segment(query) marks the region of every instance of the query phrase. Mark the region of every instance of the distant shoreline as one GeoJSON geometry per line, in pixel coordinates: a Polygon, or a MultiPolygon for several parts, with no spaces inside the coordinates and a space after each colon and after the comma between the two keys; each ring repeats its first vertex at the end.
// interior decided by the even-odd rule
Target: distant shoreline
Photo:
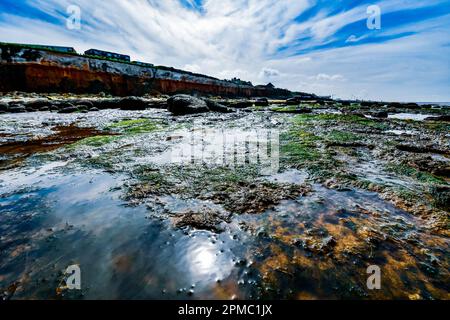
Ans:
{"type": "Polygon", "coordinates": [[[432,105],[445,106],[449,107],[450,106],[450,102],[415,102],[418,104],[422,106],[423,105],[430,105],[430,104],[432,105]]]}

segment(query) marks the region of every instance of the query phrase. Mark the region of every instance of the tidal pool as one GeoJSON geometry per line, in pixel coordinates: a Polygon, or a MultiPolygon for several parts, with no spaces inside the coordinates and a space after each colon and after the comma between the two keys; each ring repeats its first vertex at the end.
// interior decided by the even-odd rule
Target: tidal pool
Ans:
{"type": "Polygon", "coordinates": [[[424,121],[426,118],[433,117],[433,115],[422,114],[404,113],[398,113],[396,114],[392,114],[387,117],[390,119],[405,120],[424,121]]]}
{"type": "MultiPolygon", "coordinates": [[[[323,170],[323,160],[331,160],[331,168],[339,168],[339,175],[389,187],[414,190],[418,182],[387,171],[383,159],[376,158],[371,148],[362,144],[313,148],[315,140],[329,143],[330,133],[325,125],[323,137],[299,129],[300,143],[294,151],[308,160],[287,167],[284,161],[282,132],[291,127],[286,116],[268,112],[238,113],[225,116],[204,115],[199,126],[192,124],[198,117],[173,119],[160,109],[135,113],[114,111],[112,116],[103,111],[93,116],[71,115],[60,117],[45,112],[36,119],[27,114],[10,116],[3,122],[5,145],[19,140],[30,134],[40,139],[53,136],[55,127],[74,124],[104,133],[117,135],[117,139],[96,140],[72,139],[36,154],[30,153],[20,164],[0,171],[0,287],[4,299],[449,299],[448,234],[429,229],[427,222],[437,218],[416,216],[383,199],[382,193],[352,186],[333,188],[333,176],[321,183],[314,178],[315,171],[323,170]],[[61,290],[65,277],[63,271],[76,263],[81,269],[81,290],[61,290]],[[367,286],[367,267],[377,265],[381,270],[381,290],[370,290],[367,286]],[[246,199],[235,212],[229,199],[246,199]],[[217,219],[217,225],[204,224],[210,213],[217,219]],[[255,173],[246,169],[255,165],[268,168],[255,173]],[[195,220],[180,221],[180,217],[193,213],[195,220]],[[302,186],[303,193],[287,192],[296,186],[302,186]],[[259,206],[257,211],[245,212],[254,203],[259,206]],[[278,156],[280,161],[274,167],[271,161],[278,156]],[[244,168],[237,173],[237,164],[244,168]]],[[[344,138],[358,139],[356,135],[346,134],[344,138]]],[[[318,126],[305,122],[308,129],[318,126]]]]}

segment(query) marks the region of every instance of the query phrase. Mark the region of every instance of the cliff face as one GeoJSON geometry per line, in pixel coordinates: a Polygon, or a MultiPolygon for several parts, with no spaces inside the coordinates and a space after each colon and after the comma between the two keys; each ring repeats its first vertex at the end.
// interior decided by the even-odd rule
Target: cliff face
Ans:
{"type": "Polygon", "coordinates": [[[41,50],[11,47],[3,44],[0,48],[1,61],[0,66],[0,91],[51,92],[86,93],[95,93],[104,92],[119,96],[142,95],[154,90],[165,94],[184,93],[198,93],[229,97],[285,97],[290,95],[290,91],[266,87],[241,85],[205,76],[195,75],[190,73],[177,70],[162,69],[157,67],[142,66],[126,63],[99,59],[72,54],[58,53],[41,50]]]}

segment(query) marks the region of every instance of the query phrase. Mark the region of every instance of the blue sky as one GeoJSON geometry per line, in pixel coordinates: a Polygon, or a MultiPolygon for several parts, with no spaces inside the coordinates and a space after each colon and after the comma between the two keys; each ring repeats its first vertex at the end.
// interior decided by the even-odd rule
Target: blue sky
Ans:
{"type": "Polygon", "coordinates": [[[46,44],[73,46],[80,52],[92,47],[131,55],[133,59],[182,68],[223,78],[239,77],[257,84],[271,82],[280,87],[338,97],[410,101],[450,101],[450,0],[388,0],[382,1],[350,0],[127,0],[94,1],[90,0],[0,0],[0,41],[46,44]],[[81,8],[81,30],[70,30],[66,27],[67,9],[72,4],[81,8]],[[367,29],[367,7],[377,5],[381,10],[381,30],[367,29]]]}

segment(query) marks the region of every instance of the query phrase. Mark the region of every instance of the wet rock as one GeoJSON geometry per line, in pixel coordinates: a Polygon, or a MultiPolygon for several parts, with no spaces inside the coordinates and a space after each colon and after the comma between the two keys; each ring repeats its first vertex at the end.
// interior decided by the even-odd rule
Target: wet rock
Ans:
{"type": "Polygon", "coordinates": [[[330,189],[340,191],[349,191],[352,189],[347,186],[343,184],[336,180],[337,179],[331,178],[333,179],[327,179],[329,180],[325,181],[324,186],[330,189]]]}
{"type": "Polygon", "coordinates": [[[10,106],[8,111],[11,113],[23,113],[27,112],[26,108],[24,107],[26,106],[20,105],[12,105],[10,106]]]}
{"type": "Polygon", "coordinates": [[[247,213],[252,214],[258,214],[263,212],[268,209],[273,207],[278,204],[283,200],[292,199],[305,195],[311,191],[310,187],[305,185],[275,184],[264,183],[256,184],[251,184],[247,182],[243,182],[237,185],[231,185],[227,183],[220,186],[217,191],[210,195],[203,196],[204,200],[210,200],[215,203],[223,205],[229,212],[241,214],[247,213]]]}
{"type": "Polygon", "coordinates": [[[83,105],[89,108],[89,109],[93,107],[94,107],[94,102],[92,100],[82,99],[77,99],[73,100],[70,100],[71,104],[76,105],[83,105]]]}
{"type": "Polygon", "coordinates": [[[93,105],[93,107],[100,109],[98,110],[112,109],[116,109],[120,108],[120,99],[110,98],[112,99],[102,99],[94,100],[92,101],[93,105]]]}
{"type": "Polygon", "coordinates": [[[292,114],[293,113],[296,114],[308,114],[313,112],[312,109],[304,108],[300,108],[293,110],[292,114]]]}
{"type": "Polygon", "coordinates": [[[39,100],[34,100],[24,103],[24,105],[27,109],[35,111],[39,111],[43,109],[44,108],[48,108],[51,103],[49,100],[45,99],[37,99],[39,100]]]}
{"type": "Polygon", "coordinates": [[[91,112],[97,112],[100,110],[98,108],[94,107],[93,107],[88,110],[91,112]]]}
{"type": "Polygon", "coordinates": [[[184,115],[201,113],[205,113],[209,111],[208,105],[204,100],[200,99],[187,95],[177,95],[172,97],[167,100],[167,107],[168,111],[173,113],[175,115],[184,115]]]}
{"type": "Polygon", "coordinates": [[[225,106],[210,99],[204,99],[210,111],[224,113],[231,113],[235,111],[225,106]]]}
{"type": "Polygon", "coordinates": [[[434,204],[438,207],[447,210],[450,208],[450,186],[440,185],[438,186],[434,186],[430,187],[430,193],[434,200],[434,204]]]}
{"type": "Polygon", "coordinates": [[[9,105],[7,103],[1,102],[0,103],[0,112],[7,112],[9,108],[9,105]]]}
{"type": "Polygon", "coordinates": [[[141,98],[137,97],[126,97],[119,100],[118,103],[120,105],[120,109],[123,110],[135,111],[148,109],[149,105],[147,101],[141,98]]]}
{"type": "Polygon", "coordinates": [[[395,146],[398,150],[403,151],[414,153],[429,153],[444,154],[448,153],[444,150],[442,150],[434,148],[434,146],[430,145],[415,145],[403,144],[399,144],[395,146]]]}
{"type": "Polygon", "coordinates": [[[403,107],[409,109],[418,109],[421,107],[416,103],[406,103],[408,104],[404,104],[403,107]]]}
{"type": "Polygon", "coordinates": [[[234,108],[239,109],[249,108],[253,106],[253,102],[252,101],[244,100],[243,101],[239,101],[231,103],[230,106],[230,107],[234,108]]]}
{"type": "Polygon", "coordinates": [[[58,111],[58,113],[62,114],[66,114],[78,112],[80,110],[77,107],[73,106],[68,106],[70,107],[65,107],[58,111]]]}
{"type": "Polygon", "coordinates": [[[0,301],[4,301],[9,300],[13,297],[18,288],[20,284],[19,282],[14,282],[6,288],[2,289],[0,289],[0,301]]]}
{"type": "Polygon", "coordinates": [[[88,111],[88,106],[84,105],[77,105],[76,107],[78,110],[83,112],[84,111],[88,111]]]}
{"type": "Polygon", "coordinates": [[[386,111],[377,111],[379,112],[372,113],[372,116],[376,118],[388,118],[388,112],[386,111]]]}
{"type": "Polygon", "coordinates": [[[290,98],[286,100],[286,104],[289,105],[299,105],[300,103],[300,101],[296,98],[290,98]]]}
{"type": "Polygon", "coordinates": [[[176,227],[180,228],[189,227],[201,230],[206,230],[218,233],[222,232],[223,228],[219,227],[222,222],[230,222],[231,215],[227,213],[220,212],[211,208],[205,207],[198,210],[192,210],[185,212],[175,214],[174,222],[176,227]]]}
{"type": "Polygon", "coordinates": [[[324,238],[311,237],[307,237],[303,239],[297,239],[293,240],[293,244],[306,250],[312,252],[316,254],[325,254],[331,252],[337,243],[334,237],[328,236],[324,238]]]}
{"type": "Polygon", "coordinates": [[[450,115],[440,115],[442,116],[430,117],[426,118],[425,121],[437,121],[450,122],[450,115]]]}
{"type": "Polygon", "coordinates": [[[354,142],[344,142],[336,141],[332,141],[330,142],[326,142],[325,144],[327,148],[334,147],[353,148],[360,148],[362,147],[370,149],[374,149],[376,147],[373,145],[369,145],[364,143],[354,142]]]}
{"type": "Polygon", "coordinates": [[[267,98],[257,98],[255,102],[255,106],[263,106],[261,107],[269,106],[269,102],[267,98]]]}
{"type": "Polygon", "coordinates": [[[388,106],[388,108],[397,109],[402,107],[402,104],[397,102],[392,102],[394,103],[389,103],[388,106]]]}

